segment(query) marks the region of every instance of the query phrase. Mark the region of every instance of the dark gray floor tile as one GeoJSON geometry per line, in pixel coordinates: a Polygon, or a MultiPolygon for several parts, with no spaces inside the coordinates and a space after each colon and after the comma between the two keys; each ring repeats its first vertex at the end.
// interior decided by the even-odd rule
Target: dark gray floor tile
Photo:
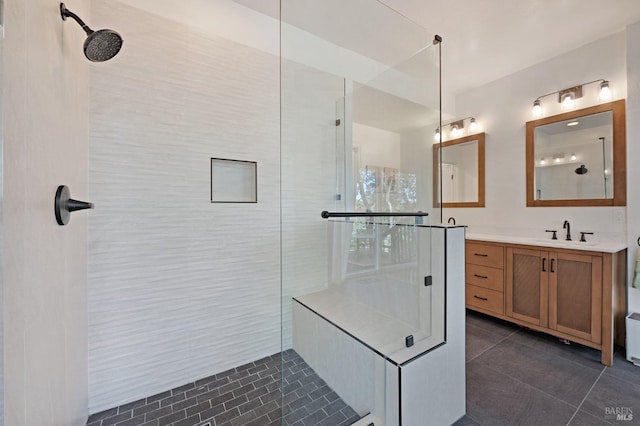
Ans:
{"type": "Polygon", "coordinates": [[[184,385],[126,405],[99,413],[91,417],[90,426],[101,426],[108,424],[127,426],[139,426],[148,422],[149,426],[199,426],[206,421],[211,421],[213,425],[239,426],[248,424],[259,425],[280,425],[284,415],[286,425],[326,424],[336,426],[347,422],[351,423],[360,418],[292,349],[282,355],[278,354],[184,385]],[[283,389],[281,379],[284,374],[285,380],[283,389]],[[284,357],[284,365],[279,363],[284,357]],[[280,410],[280,404],[284,404],[284,408],[280,410]]]}
{"type": "Polygon", "coordinates": [[[199,415],[194,415],[192,416],[187,418],[179,421],[173,424],[175,425],[172,426],[196,426],[200,424],[201,424],[200,417],[199,415]]]}
{"type": "Polygon", "coordinates": [[[119,413],[123,413],[129,410],[132,410],[138,407],[142,406],[146,404],[146,399],[142,399],[126,404],[123,405],[117,408],[119,413]]]}
{"type": "Polygon", "coordinates": [[[127,411],[127,412],[106,418],[102,420],[102,425],[107,426],[114,425],[118,423],[132,418],[132,411],[127,411]]]}
{"type": "Polygon", "coordinates": [[[93,423],[99,421],[100,421],[105,418],[114,416],[114,415],[118,414],[118,407],[102,411],[91,415],[88,419],[88,423],[93,423]]]}
{"type": "Polygon", "coordinates": [[[145,422],[144,415],[140,415],[127,420],[117,423],[116,426],[138,426],[144,423],[145,422]]]}
{"type": "Polygon", "coordinates": [[[604,420],[604,416],[598,417],[592,415],[581,410],[576,413],[576,414],[569,424],[569,426],[605,426],[613,424],[604,420]]]}
{"type": "Polygon", "coordinates": [[[512,323],[495,318],[484,314],[469,310],[466,310],[466,325],[469,326],[469,325],[486,330],[504,338],[520,328],[518,326],[512,323]]]}
{"type": "Polygon", "coordinates": [[[528,346],[506,340],[479,356],[472,362],[480,364],[486,367],[491,367],[506,375],[521,381],[574,406],[578,407],[601,372],[581,365],[562,357],[554,356],[528,346]]]}
{"type": "Polygon", "coordinates": [[[614,361],[612,366],[606,368],[604,374],[610,376],[636,384],[640,383],[640,367],[626,360],[622,353],[616,352],[614,356],[614,361]]]}
{"type": "Polygon", "coordinates": [[[158,419],[158,425],[161,426],[165,426],[186,418],[187,417],[186,413],[183,409],[182,411],[175,412],[167,416],[162,417],[158,419]]]}
{"type": "Polygon", "coordinates": [[[561,357],[591,368],[601,371],[603,366],[600,361],[601,357],[600,351],[575,343],[566,344],[562,342],[556,337],[544,333],[523,329],[518,332],[509,336],[507,340],[519,343],[533,348],[541,352],[551,355],[561,357]]]}
{"type": "Polygon", "coordinates": [[[266,426],[271,424],[272,422],[267,415],[264,415],[254,420],[247,423],[246,426],[266,426]]]}
{"type": "Polygon", "coordinates": [[[573,415],[575,408],[530,386],[476,361],[467,362],[467,414],[482,425],[526,425],[539,426],[566,425],[573,415]]]}
{"type": "Polygon", "coordinates": [[[233,419],[231,421],[228,426],[243,426],[257,418],[255,412],[251,411],[246,413],[240,415],[240,416],[233,419]]]}
{"type": "Polygon", "coordinates": [[[210,401],[205,401],[203,402],[193,406],[186,409],[186,416],[189,417],[211,408],[211,404],[210,401]]]}
{"type": "Polygon", "coordinates": [[[454,424],[453,426],[481,426],[480,424],[476,422],[467,415],[463,417],[455,423],[454,424]]]}
{"type": "Polygon", "coordinates": [[[169,396],[171,396],[171,390],[168,390],[149,397],[147,399],[147,404],[149,404],[155,401],[163,399],[169,396]]]}
{"type": "Polygon", "coordinates": [[[141,414],[144,414],[151,411],[156,410],[160,408],[160,401],[155,401],[155,402],[137,407],[137,408],[133,409],[133,416],[137,416],[141,414]]]}
{"type": "Polygon", "coordinates": [[[239,416],[240,414],[238,409],[237,408],[233,408],[233,409],[225,412],[215,417],[215,421],[216,425],[225,423],[230,421],[234,418],[239,416]]]}
{"type": "Polygon", "coordinates": [[[468,362],[488,350],[507,337],[488,330],[471,325],[467,325],[465,338],[466,350],[465,357],[468,362]]]}
{"type": "Polygon", "coordinates": [[[170,415],[172,412],[172,408],[170,407],[165,407],[146,413],[146,419],[147,421],[157,419],[164,416],[170,415]]]}
{"type": "Polygon", "coordinates": [[[611,376],[603,374],[593,388],[580,408],[598,418],[602,418],[615,424],[616,414],[627,412],[630,409],[633,415],[633,420],[624,421],[624,424],[633,425],[640,425],[640,383],[633,383],[611,376]]]}

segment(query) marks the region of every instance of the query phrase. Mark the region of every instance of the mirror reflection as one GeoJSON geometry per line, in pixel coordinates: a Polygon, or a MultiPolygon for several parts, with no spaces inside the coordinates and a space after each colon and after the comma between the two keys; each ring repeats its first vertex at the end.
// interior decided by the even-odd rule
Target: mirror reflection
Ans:
{"type": "Polygon", "coordinates": [[[613,199],[613,176],[611,172],[613,165],[613,113],[608,111],[575,119],[571,119],[536,127],[534,133],[535,143],[534,150],[537,160],[535,166],[535,200],[582,199],[613,199]]]}
{"type": "Polygon", "coordinates": [[[626,204],[625,155],[625,113],[624,100],[621,100],[533,121],[527,123],[527,206],[601,206],[626,204]]]}
{"type": "MultiPolygon", "coordinates": [[[[440,172],[441,180],[441,199],[443,207],[484,207],[484,152],[485,134],[481,133],[441,143],[442,150],[440,158],[440,144],[434,146],[434,159],[441,160],[440,172]]],[[[439,169],[434,166],[434,170],[439,169]]]]}

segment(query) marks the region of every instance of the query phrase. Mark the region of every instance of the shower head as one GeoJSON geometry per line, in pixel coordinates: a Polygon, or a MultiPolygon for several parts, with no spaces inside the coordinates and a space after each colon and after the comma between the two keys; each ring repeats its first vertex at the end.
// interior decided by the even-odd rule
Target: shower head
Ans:
{"type": "Polygon", "coordinates": [[[584,164],[579,167],[575,169],[575,173],[579,175],[582,175],[587,173],[588,171],[584,164]]]}
{"type": "Polygon", "coordinates": [[[123,41],[121,36],[115,31],[109,29],[105,29],[94,31],[87,26],[77,15],[70,11],[65,7],[64,3],[60,3],[60,11],[63,21],[69,16],[76,21],[83,29],[87,33],[87,38],[84,43],[84,54],[91,62],[102,62],[113,58],[121,49],[123,41]]]}

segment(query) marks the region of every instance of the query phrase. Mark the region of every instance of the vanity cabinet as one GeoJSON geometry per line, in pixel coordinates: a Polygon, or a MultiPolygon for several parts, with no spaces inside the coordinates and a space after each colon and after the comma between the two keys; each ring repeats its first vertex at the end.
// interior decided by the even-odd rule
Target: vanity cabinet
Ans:
{"type": "Polygon", "coordinates": [[[484,311],[502,315],[504,312],[504,248],[499,246],[475,243],[466,243],[466,268],[465,272],[466,290],[465,300],[468,307],[472,307],[484,311]]]}
{"type": "Polygon", "coordinates": [[[624,345],[625,286],[626,250],[613,253],[472,240],[466,240],[466,307],[489,315],[601,350],[603,364],[608,365],[612,364],[614,336],[618,344],[624,345]]]}
{"type": "Polygon", "coordinates": [[[602,300],[602,255],[573,254],[550,251],[512,248],[506,248],[507,260],[506,315],[542,327],[557,331],[595,343],[601,343],[602,300]]]}

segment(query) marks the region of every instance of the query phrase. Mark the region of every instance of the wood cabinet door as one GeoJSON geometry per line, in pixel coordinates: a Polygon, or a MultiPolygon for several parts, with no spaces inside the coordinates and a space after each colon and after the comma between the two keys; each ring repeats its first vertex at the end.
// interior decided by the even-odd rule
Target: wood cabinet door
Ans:
{"type": "Polygon", "coordinates": [[[548,272],[550,264],[547,251],[512,248],[507,248],[507,268],[506,273],[507,279],[505,291],[506,305],[506,315],[527,322],[544,327],[548,326],[548,272]]]}
{"type": "Polygon", "coordinates": [[[549,328],[601,344],[601,333],[602,281],[602,257],[559,253],[550,253],[549,274],[549,328]]]}

